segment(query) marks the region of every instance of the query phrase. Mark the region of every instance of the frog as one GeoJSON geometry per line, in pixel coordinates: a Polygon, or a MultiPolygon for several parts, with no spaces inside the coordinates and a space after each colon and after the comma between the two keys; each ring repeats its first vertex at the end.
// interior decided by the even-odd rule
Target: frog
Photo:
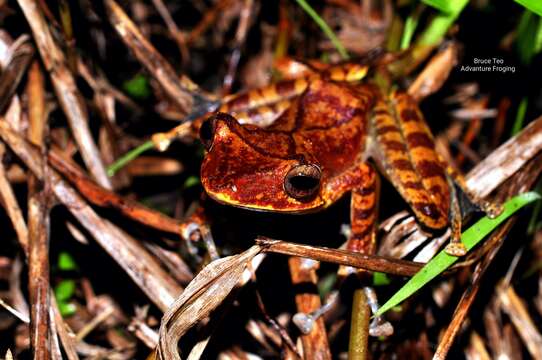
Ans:
{"type": "Polygon", "coordinates": [[[436,150],[433,136],[416,101],[405,91],[396,89],[386,92],[376,82],[366,78],[368,67],[360,64],[332,67],[324,71],[305,69],[301,78],[285,80],[261,89],[232,97],[218,110],[199,124],[198,133],[206,151],[201,167],[201,179],[204,190],[211,198],[220,203],[251,210],[295,214],[301,214],[326,209],[350,192],[350,235],[346,243],[347,250],[369,254],[375,251],[381,174],[389,181],[408,205],[421,227],[433,232],[451,227],[451,240],[444,250],[451,255],[463,256],[467,251],[460,239],[462,221],[465,211],[462,207],[461,196],[465,195],[469,202],[494,217],[499,213],[497,207],[470,194],[462,176],[443,160],[436,150]]]}

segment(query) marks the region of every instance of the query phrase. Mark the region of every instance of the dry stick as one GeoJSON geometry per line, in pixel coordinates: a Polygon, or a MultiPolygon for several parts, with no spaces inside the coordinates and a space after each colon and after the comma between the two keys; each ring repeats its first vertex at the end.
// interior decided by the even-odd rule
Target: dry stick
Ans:
{"type": "Polygon", "coordinates": [[[50,316],[51,322],[55,324],[57,331],[65,352],[68,360],[79,360],[79,358],[76,350],[76,346],[75,335],[64,321],[61,315],[55,298],[51,291],[51,301],[50,316]]]}
{"type": "MultiPolygon", "coordinates": [[[[300,286],[304,291],[295,293],[295,300],[298,312],[306,314],[309,314],[321,308],[322,304],[317,289],[317,277],[314,265],[309,268],[303,262],[308,260],[298,257],[291,257],[288,262],[293,286],[300,286]],[[312,293],[305,291],[305,285],[310,285],[314,291],[312,293]]],[[[314,320],[314,325],[311,331],[307,334],[301,336],[304,358],[309,359],[332,359],[323,317],[321,316],[314,320]]]]}
{"type": "Polygon", "coordinates": [[[39,179],[43,180],[46,175],[51,183],[51,187],[55,195],[79,221],[83,226],[109,254],[120,265],[147,296],[164,312],[183,289],[163,270],[159,264],[140,243],[107,220],[101,218],[96,213],[73,188],[64,181],[57,172],[51,169],[45,174],[43,170],[45,164],[39,155],[38,151],[28,143],[4,121],[0,121],[0,136],[39,179]]]}
{"type": "Polygon", "coordinates": [[[230,93],[235,78],[241,54],[241,49],[246,39],[246,36],[248,31],[251,18],[251,14],[254,9],[254,0],[243,0],[243,7],[241,11],[237,29],[236,31],[234,47],[229,59],[228,70],[224,78],[223,83],[222,95],[224,96],[230,93]]]}
{"type": "Polygon", "coordinates": [[[509,316],[511,321],[519,335],[525,344],[530,354],[533,359],[542,359],[542,336],[539,331],[539,329],[529,314],[528,308],[515,291],[513,287],[502,282],[497,289],[497,293],[501,309],[509,316]]]}
{"type": "Polygon", "coordinates": [[[155,7],[166,24],[171,35],[176,42],[180,52],[182,59],[183,63],[187,62],[189,58],[189,51],[185,39],[185,35],[177,26],[166,6],[162,0],[152,0],[155,7]]]}
{"type": "Polygon", "coordinates": [[[308,258],[323,262],[328,262],[357,268],[375,272],[382,272],[395,275],[408,276],[412,276],[420,270],[423,264],[383,256],[362,254],[355,252],[345,250],[322,247],[317,247],[286,242],[263,237],[257,237],[256,243],[264,248],[265,252],[277,253],[308,258]]]}
{"type": "Polygon", "coordinates": [[[12,223],[22,248],[27,255],[28,253],[28,229],[10,183],[9,183],[4,165],[2,161],[5,150],[4,145],[0,143],[0,196],[4,207],[12,223]]]}
{"type": "Polygon", "coordinates": [[[195,42],[207,29],[215,23],[215,19],[217,18],[221,11],[232,4],[234,0],[220,0],[215,3],[214,7],[206,12],[203,17],[200,21],[193,29],[188,36],[187,43],[189,46],[195,42]]]}
{"type": "Polygon", "coordinates": [[[67,178],[88,201],[95,205],[115,208],[131,219],[159,230],[178,235],[180,231],[181,221],[172,218],[157,211],[151,209],[137,202],[125,198],[96,184],[90,179],[74,164],[69,159],[64,159],[61,155],[54,151],[49,151],[49,161],[53,167],[67,178]]]}
{"type": "MultiPolygon", "coordinates": [[[[35,359],[50,359],[51,340],[49,332],[50,294],[49,271],[49,212],[52,196],[46,184],[44,189],[40,191],[38,180],[31,174],[28,180],[29,193],[28,205],[29,250],[28,257],[28,270],[29,274],[28,285],[31,310],[31,325],[30,332],[31,344],[35,359]]],[[[28,134],[29,140],[40,148],[44,148],[44,137],[46,125],[45,111],[44,82],[39,63],[35,61],[32,66],[29,73],[27,91],[29,107],[29,125],[28,134]]]]}
{"type": "Polygon", "coordinates": [[[456,336],[461,328],[480,287],[482,277],[502,245],[507,234],[514,224],[517,217],[512,217],[494,233],[491,236],[491,238],[497,238],[498,241],[494,248],[484,257],[482,261],[477,264],[470,285],[464,292],[457,306],[452,319],[439,343],[433,358],[436,360],[445,359],[448,352],[456,336]]]}
{"type": "Polygon", "coordinates": [[[510,139],[493,152],[481,162],[467,175],[466,180],[469,190],[479,197],[484,197],[488,195],[501,184],[508,179],[530,159],[542,150],[542,115],[534,120],[516,136],[510,139]]]}
{"type": "Polygon", "coordinates": [[[194,104],[192,94],[198,91],[198,87],[189,79],[183,75],[180,80],[172,67],[141,33],[136,26],[118,4],[113,0],[105,0],[105,4],[107,8],[110,21],[124,42],[132,51],[136,57],[149,72],[158,82],[169,97],[173,101],[178,105],[180,111],[189,114],[194,104]]]}
{"type": "Polygon", "coordinates": [[[15,92],[23,75],[33,56],[34,52],[33,48],[28,42],[28,35],[23,35],[11,45],[10,49],[11,55],[8,64],[1,69],[0,76],[0,113],[3,113],[11,102],[12,96],[15,92]]]}
{"type": "Polygon", "coordinates": [[[88,123],[88,115],[86,106],[76,85],[75,80],[67,65],[64,55],[53,39],[52,35],[36,1],[32,0],[17,0],[31,28],[42,59],[46,69],[49,73],[58,99],[67,119],[85,164],[96,181],[105,188],[111,189],[112,185],[108,177],[98,149],[92,137],[88,123]]]}
{"type": "Polygon", "coordinates": [[[28,282],[30,305],[31,303],[31,344],[34,354],[34,359],[50,359],[50,352],[51,342],[49,334],[49,264],[48,259],[49,225],[49,220],[48,197],[46,193],[39,192],[28,198],[29,238],[29,278],[28,282]]]}
{"type": "MultiPolygon", "coordinates": [[[[506,236],[516,221],[517,216],[509,219],[493,233],[485,243],[493,243],[493,247],[485,256],[482,261],[478,263],[472,278],[470,286],[465,290],[460,301],[457,306],[452,320],[442,338],[434,355],[434,359],[444,359],[446,356],[456,336],[459,331],[478,292],[481,279],[503,243],[506,236]]],[[[521,192],[529,190],[534,184],[542,170],[542,155],[539,155],[520,169],[514,176],[501,186],[502,189],[498,196],[498,201],[503,201],[507,198],[521,192]]]]}

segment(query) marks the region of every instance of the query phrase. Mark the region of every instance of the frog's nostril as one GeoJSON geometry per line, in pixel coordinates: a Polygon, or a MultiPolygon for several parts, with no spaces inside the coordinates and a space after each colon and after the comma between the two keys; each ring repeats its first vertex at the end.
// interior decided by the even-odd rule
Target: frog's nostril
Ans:
{"type": "Polygon", "coordinates": [[[284,188],[288,195],[298,200],[309,200],[316,195],[320,186],[321,174],[321,169],[316,165],[312,164],[304,165],[297,165],[288,172],[284,180],[284,188]]]}
{"type": "Polygon", "coordinates": [[[204,121],[201,125],[199,133],[200,139],[203,144],[208,151],[209,151],[212,146],[214,135],[215,130],[216,120],[215,116],[212,116],[204,121]]]}

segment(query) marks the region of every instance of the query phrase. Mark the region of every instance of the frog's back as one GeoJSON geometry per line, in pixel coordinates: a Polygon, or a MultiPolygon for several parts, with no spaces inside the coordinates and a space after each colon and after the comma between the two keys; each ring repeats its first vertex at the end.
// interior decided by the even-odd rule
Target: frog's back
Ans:
{"type": "Polygon", "coordinates": [[[289,133],[295,144],[295,152],[298,156],[302,156],[309,162],[315,162],[321,165],[331,176],[338,174],[355,164],[359,159],[364,150],[367,131],[367,114],[373,98],[369,88],[365,87],[350,88],[347,84],[317,79],[312,81],[306,92],[298,98],[294,104],[267,130],[289,133]]]}

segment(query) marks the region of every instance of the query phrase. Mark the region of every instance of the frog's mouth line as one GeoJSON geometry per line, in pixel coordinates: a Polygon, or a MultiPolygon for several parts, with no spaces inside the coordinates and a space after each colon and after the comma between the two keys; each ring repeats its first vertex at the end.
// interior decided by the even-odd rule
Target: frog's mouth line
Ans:
{"type": "Polygon", "coordinates": [[[207,194],[214,200],[222,204],[253,211],[281,213],[298,214],[303,214],[315,212],[325,207],[325,201],[318,195],[312,200],[306,203],[300,202],[292,198],[287,202],[281,201],[274,205],[272,204],[262,204],[242,202],[233,198],[225,193],[215,193],[205,188],[207,194]]]}

